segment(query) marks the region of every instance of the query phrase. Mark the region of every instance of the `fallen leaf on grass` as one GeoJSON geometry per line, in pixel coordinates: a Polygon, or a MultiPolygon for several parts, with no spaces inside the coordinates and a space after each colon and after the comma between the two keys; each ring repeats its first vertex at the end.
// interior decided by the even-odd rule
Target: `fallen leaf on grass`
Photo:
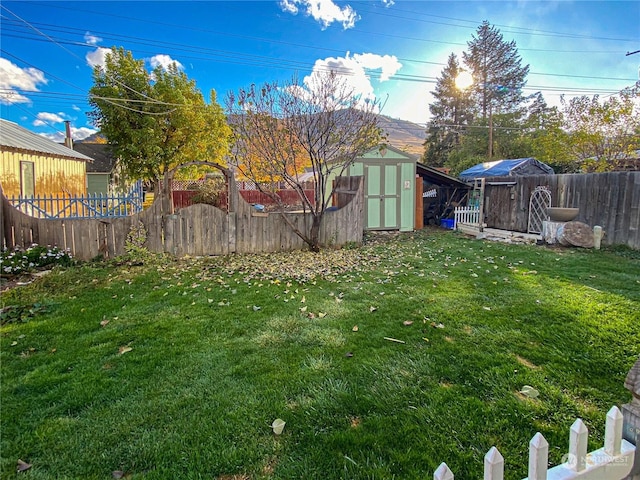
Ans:
{"type": "Polygon", "coordinates": [[[254,304],[253,309],[253,311],[257,311],[261,310],[261,307],[259,306],[255,306],[254,304]]]}
{"type": "Polygon", "coordinates": [[[431,322],[431,327],[436,328],[443,329],[446,327],[441,323],[431,322]]]}
{"type": "Polygon", "coordinates": [[[525,385],[520,392],[520,393],[529,398],[537,398],[539,395],[539,391],[532,387],[533,386],[525,385]]]}
{"type": "Polygon", "coordinates": [[[111,321],[107,319],[103,319],[100,323],[101,328],[102,327],[104,327],[111,321]]]}
{"type": "Polygon", "coordinates": [[[354,354],[351,352],[347,352],[345,355],[345,357],[349,358],[353,357],[354,354]]]}
{"type": "Polygon", "coordinates": [[[359,329],[358,325],[354,325],[356,326],[353,326],[352,330],[353,332],[357,332],[359,329]]]}
{"type": "Polygon", "coordinates": [[[278,418],[273,421],[273,422],[271,426],[273,430],[274,434],[278,435],[282,434],[283,431],[286,423],[285,421],[279,418],[278,418]]]}
{"type": "Polygon", "coordinates": [[[319,312],[318,315],[319,318],[323,318],[327,316],[327,313],[323,312],[319,312]]]}
{"type": "Polygon", "coordinates": [[[122,479],[127,479],[131,478],[132,474],[131,473],[127,473],[123,471],[119,470],[112,472],[112,478],[113,478],[117,480],[122,479]]]}
{"type": "Polygon", "coordinates": [[[302,308],[301,306],[300,311],[304,313],[305,312],[306,312],[308,307],[306,306],[303,307],[302,308]]]}
{"type": "Polygon", "coordinates": [[[121,355],[122,355],[129,352],[133,350],[133,348],[129,346],[121,346],[119,349],[118,354],[121,355]]]}
{"type": "Polygon", "coordinates": [[[20,459],[18,459],[17,462],[17,472],[23,472],[29,470],[32,466],[32,464],[27,463],[23,461],[20,459]]]}
{"type": "Polygon", "coordinates": [[[483,309],[489,311],[491,311],[491,308],[486,306],[484,306],[483,309]]]}
{"type": "Polygon", "coordinates": [[[413,324],[413,321],[405,320],[407,321],[403,321],[403,325],[405,326],[409,326],[413,324]]]}
{"type": "Polygon", "coordinates": [[[377,311],[377,307],[371,306],[370,305],[369,310],[372,313],[376,311],[377,311]]]}

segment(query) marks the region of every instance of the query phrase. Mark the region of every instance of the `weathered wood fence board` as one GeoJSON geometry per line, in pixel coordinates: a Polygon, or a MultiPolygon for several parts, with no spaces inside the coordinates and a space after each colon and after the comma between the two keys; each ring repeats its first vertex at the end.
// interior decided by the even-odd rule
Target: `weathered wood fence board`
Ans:
{"type": "MultiPolygon", "coordinates": [[[[267,252],[302,249],[306,245],[291,229],[279,213],[261,214],[242,199],[232,203],[237,211],[226,212],[210,205],[199,204],[184,208],[175,212],[163,210],[169,202],[160,195],[151,207],[140,213],[121,218],[97,219],[41,219],[28,216],[14,208],[2,194],[2,239],[4,248],[27,247],[33,244],[57,246],[71,251],[72,255],[81,260],[88,260],[100,255],[111,258],[125,253],[125,246],[130,229],[141,221],[147,232],[146,247],[153,252],[165,252],[177,255],[208,255],[232,253],[267,252]]],[[[349,242],[361,243],[364,229],[363,204],[363,176],[340,179],[342,189],[351,192],[341,209],[326,212],[320,230],[320,243],[327,246],[339,246],[349,242]]],[[[312,222],[312,215],[301,213],[286,213],[287,218],[300,230],[307,232],[312,222]]]]}
{"type": "Polygon", "coordinates": [[[551,192],[552,206],[580,208],[580,212],[577,220],[592,226],[601,225],[606,233],[602,244],[613,245],[620,244],[635,248],[640,248],[640,172],[609,172],[603,173],[555,175],[541,175],[521,177],[495,177],[486,179],[485,196],[485,221],[488,227],[522,232],[526,232],[529,213],[529,200],[532,192],[538,186],[547,186],[551,192]]]}

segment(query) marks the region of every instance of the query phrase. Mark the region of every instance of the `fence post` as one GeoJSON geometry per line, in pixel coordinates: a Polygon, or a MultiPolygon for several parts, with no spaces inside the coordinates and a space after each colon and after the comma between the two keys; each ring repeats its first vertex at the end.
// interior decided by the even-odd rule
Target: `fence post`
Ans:
{"type": "Polygon", "coordinates": [[[534,435],[529,444],[528,480],[547,480],[548,456],[548,452],[549,444],[540,432],[539,432],[534,435]]]}
{"type": "Polygon", "coordinates": [[[494,445],[487,453],[484,458],[484,480],[504,480],[504,458],[494,445]]]}
{"type": "Polygon", "coordinates": [[[623,480],[640,480],[640,447],[640,417],[640,356],[627,374],[624,385],[631,393],[632,399],[630,402],[622,406],[623,422],[623,438],[632,444],[636,446],[635,457],[634,463],[630,475],[623,480]]]}
{"type": "Polygon", "coordinates": [[[443,461],[434,473],[433,479],[436,480],[454,480],[454,476],[453,474],[447,465],[443,461]]]}
{"type": "Polygon", "coordinates": [[[586,461],[588,438],[588,431],[584,423],[581,419],[576,419],[572,425],[570,430],[569,451],[569,467],[576,472],[580,472],[586,469],[586,461]]]}
{"type": "Polygon", "coordinates": [[[622,430],[623,426],[623,416],[620,410],[614,405],[609,411],[606,416],[605,437],[605,442],[604,446],[606,454],[613,456],[619,455],[621,452],[622,430]]]}

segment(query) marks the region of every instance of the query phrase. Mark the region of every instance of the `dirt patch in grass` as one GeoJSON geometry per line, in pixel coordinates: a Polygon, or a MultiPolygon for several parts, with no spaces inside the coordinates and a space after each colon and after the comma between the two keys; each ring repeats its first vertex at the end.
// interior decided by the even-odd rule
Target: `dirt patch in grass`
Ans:
{"type": "Polygon", "coordinates": [[[542,368],[534,364],[525,358],[522,357],[518,355],[516,355],[516,360],[522,365],[534,370],[540,370],[538,369],[542,368]]]}

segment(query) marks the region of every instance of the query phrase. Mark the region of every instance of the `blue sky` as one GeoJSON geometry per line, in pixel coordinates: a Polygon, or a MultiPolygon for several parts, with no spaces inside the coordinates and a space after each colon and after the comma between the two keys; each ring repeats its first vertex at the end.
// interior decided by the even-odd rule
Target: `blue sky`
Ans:
{"type": "Polygon", "coordinates": [[[216,90],[220,104],[227,93],[254,83],[285,81],[296,75],[301,78],[330,65],[349,69],[353,89],[384,101],[384,115],[426,124],[431,93],[450,52],[460,56],[483,19],[498,27],[507,41],[515,40],[523,63],[531,65],[526,93],[541,91],[549,104],[558,106],[560,95],[611,95],[638,80],[640,72],[640,54],[625,55],[640,49],[640,1],[435,1],[375,0],[364,2],[335,2],[331,0],[195,1],[134,1],[124,2],[72,1],[62,2],[21,0],[17,2],[3,0],[0,7],[0,116],[59,141],[64,131],[64,120],[70,120],[75,138],[80,140],[96,130],[85,114],[90,110],[86,97],[92,84],[92,66],[102,61],[105,47],[122,46],[150,66],[176,61],[208,99],[209,90],[216,90]]]}

